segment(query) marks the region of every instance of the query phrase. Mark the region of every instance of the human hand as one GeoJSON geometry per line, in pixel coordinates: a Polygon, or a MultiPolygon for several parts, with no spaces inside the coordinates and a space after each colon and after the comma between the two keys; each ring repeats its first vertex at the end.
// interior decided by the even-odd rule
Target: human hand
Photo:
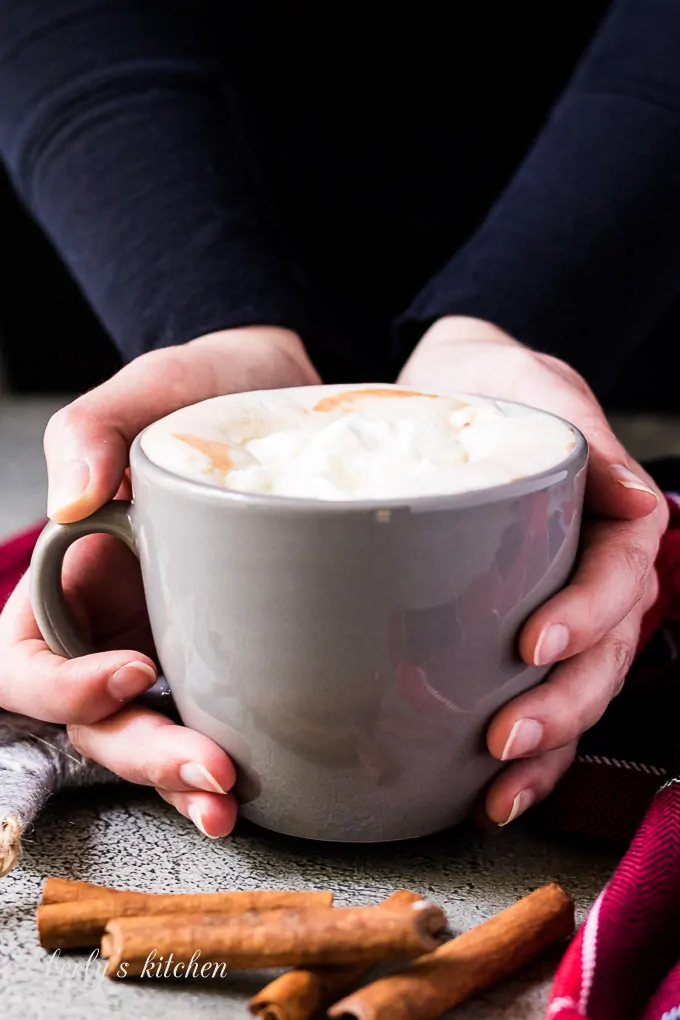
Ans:
{"type": "Polygon", "coordinates": [[[644,614],[657,598],[657,581],[654,566],[659,543],[668,522],[667,504],[652,480],[628,454],[611,430],[600,405],[580,374],[558,359],[528,349],[488,322],[454,315],[440,320],[426,333],[402,371],[398,382],[412,388],[443,392],[477,393],[514,400],[556,413],[575,424],[586,436],[590,449],[582,549],[577,569],[569,585],[536,611],[520,633],[520,654],[527,664],[542,665],[559,663],[545,682],[505,706],[491,722],[487,739],[492,756],[511,763],[490,786],[484,803],[487,819],[504,826],[548,794],[575,757],[578,738],[600,718],[612,698],[619,692],[634,656],[644,614]]]}
{"type": "MultiPolygon", "coordinates": [[[[63,575],[64,593],[80,630],[96,652],[71,661],[52,654],[42,639],[31,608],[27,576],[20,582],[0,616],[0,707],[46,721],[65,724],[75,749],[130,781],[155,787],[161,796],[212,838],[227,834],[233,826],[237,809],[230,791],[235,778],[233,765],[223,750],[207,737],[175,724],[157,712],[129,703],[157,680],[153,645],[137,561],[123,544],[107,536],[96,535],[78,541],[67,553],[63,575]]],[[[244,390],[312,384],[319,381],[299,339],[287,330],[252,326],[209,335],[182,346],[156,351],[138,358],[107,382],[73,402],[50,419],[45,438],[49,483],[49,515],[64,524],[85,517],[115,496],[125,499],[131,495],[127,473],[129,447],[136,434],[148,424],[182,406],[222,394],[244,390]]]]}

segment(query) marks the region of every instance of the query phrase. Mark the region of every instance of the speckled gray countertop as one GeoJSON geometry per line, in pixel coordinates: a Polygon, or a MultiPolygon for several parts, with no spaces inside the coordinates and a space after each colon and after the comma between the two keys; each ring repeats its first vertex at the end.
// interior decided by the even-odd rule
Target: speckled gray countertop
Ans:
{"type": "MultiPolygon", "coordinates": [[[[55,798],[27,843],[23,864],[0,882],[0,1001],[3,1016],[97,1020],[110,1016],[157,1020],[246,1017],[245,1001],[268,980],[264,974],[235,975],[220,981],[159,983],[111,982],[103,978],[96,959],[88,967],[86,955],[58,957],[37,947],[33,915],[44,877],[50,873],[123,887],[157,891],[214,891],[227,888],[330,888],[336,892],[336,902],[358,904],[376,901],[402,886],[427,895],[446,909],[453,929],[462,931],[505,907],[543,882],[557,880],[577,898],[580,920],[615,864],[615,854],[601,847],[577,845],[537,835],[521,827],[488,837],[463,828],[409,843],[360,846],[309,843],[281,837],[242,823],[230,838],[211,842],[162,802],[143,791],[122,788],[55,798]]],[[[461,1007],[451,1015],[462,1020],[535,1020],[542,1018],[557,955],[553,955],[461,1007]]]]}
{"type": "MultiPolygon", "coordinates": [[[[57,957],[37,947],[33,916],[44,877],[53,874],[136,889],[159,891],[210,891],[228,888],[332,888],[343,904],[375,901],[403,886],[427,895],[446,908],[454,930],[463,930],[504,908],[543,882],[557,880],[576,897],[579,921],[616,864],[616,854],[609,848],[546,837],[520,825],[491,836],[463,828],[411,843],[371,846],[312,844],[276,836],[241,823],[231,838],[212,842],[152,794],[123,785],[108,790],[57,796],[26,841],[23,864],[0,882],[0,1012],[3,1017],[99,1019],[110,1016],[133,1017],[137,1020],[246,1017],[246,997],[266,981],[263,975],[232,976],[220,982],[157,984],[106,982],[96,961],[88,966],[86,955],[57,957]]],[[[58,401],[4,401],[0,402],[0,539],[42,514],[44,491],[40,440],[45,420],[58,401]]],[[[454,1011],[461,1020],[538,1020],[542,1018],[557,954],[454,1011]]]]}

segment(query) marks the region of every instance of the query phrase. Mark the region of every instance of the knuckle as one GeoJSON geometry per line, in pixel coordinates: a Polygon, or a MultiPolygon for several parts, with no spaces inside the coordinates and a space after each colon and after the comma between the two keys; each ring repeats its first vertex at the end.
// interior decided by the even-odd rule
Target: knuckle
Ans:
{"type": "Polygon", "coordinates": [[[180,402],[185,398],[186,391],[188,366],[186,353],[183,347],[173,347],[160,349],[148,352],[138,358],[128,367],[128,371],[156,378],[162,378],[164,393],[170,396],[175,403],[180,402]]]}
{"type": "Polygon", "coordinates": [[[611,451],[611,447],[616,445],[616,440],[610,428],[606,422],[591,418],[588,424],[588,436],[589,442],[603,453],[607,453],[611,451]]]}
{"type": "Polygon", "coordinates": [[[139,777],[136,781],[142,783],[150,785],[158,789],[171,789],[173,785],[176,785],[176,777],[172,774],[177,772],[167,763],[157,761],[147,761],[138,769],[139,777]]]}
{"type": "Polygon", "coordinates": [[[640,541],[629,539],[621,545],[620,553],[626,573],[629,578],[634,604],[644,596],[648,574],[653,564],[653,558],[648,547],[640,541]]]}
{"type": "Polygon", "coordinates": [[[67,725],[66,729],[69,740],[73,748],[85,758],[89,757],[89,743],[87,739],[87,729],[83,724],[77,723],[72,723],[67,725]]]}
{"type": "Polygon", "coordinates": [[[601,462],[607,462],[614,463],[623,459],[624,455],[619,442],[611,428],[610,424],[595,401],[592,391],[588,390],[587,396],[582,396],[582,420],[581,427],[597,459],[601,462]]]}
{"type": "Polygon", "coordinates": [[[61,720],[69,727],[77,727],[76,735],[82,745],[79,749],[84,754],[85,741],[91,747],[92,735],[91,729],[102,719],[103,707],[96,693],[85,683],[80,683],[81,679],[70,671],[69,666],[72,660],[56,663],[52,663],[47,667],[51,670],[53,679],[59,687],[58,713],[61,720]]]}
{"type": "Polygon", "coordinates": [[[61,435],[65,431],[78,427],[84,416],[84,410],[81,403],[82,397],[55,412],[48,420],[45,431],[45,436],[46,442],[61,435]]]}
{"type": "Polygon", "coordinates": [[[614,697],[620,693],[633,660],[635,647],[633,642],[624,639],[618,636],[610,636],[608,640],[608,654],[612,667],[612,674],[611,697],[614,697]]]}

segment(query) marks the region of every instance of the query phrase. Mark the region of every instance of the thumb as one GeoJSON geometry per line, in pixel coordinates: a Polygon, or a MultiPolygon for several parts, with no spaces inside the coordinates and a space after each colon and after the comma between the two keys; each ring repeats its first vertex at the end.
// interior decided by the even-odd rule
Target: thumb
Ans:
{"type": "Polygon", "coordinates": [[[48,473],[48,516],[60,523],[76,521],[92,513],[117,493],[128,464],[129,447],[137,433],[152,422],[182,406],[216,395],[215,378],[204,363],[207,354],[203,350],[180,347],[151,352],[133,361],[108,381],[77,399],[52,417],[47,426],[44,442],[48,473]]]}
{"type": "Polygon", "coordinates": [[[595,513],[614,518],[630,520],[646,517],[658,507],[659,496],[651,481],[639,464],[631,458],[605,421],[586,421],[579,425],[588,440],[589,448],[589,460],[586,499],[588,508],[595,513]]]}
{"type": "Polygon", "coordinates": [[[289,331],[272,327],[245,327],[208,335],[182,346],[153,351],[139,357],[106,382],[76,400],[53,416],[48,424],[44,441],[49,483],[48,496],[48,515],[59,523],[73,522],[91,514],[117,493],[128,464],[129,448],[136,435],[149,424],[182,407],[220,395],[242,390],[302,385],[319,381],[299,338],[289,331]]]}

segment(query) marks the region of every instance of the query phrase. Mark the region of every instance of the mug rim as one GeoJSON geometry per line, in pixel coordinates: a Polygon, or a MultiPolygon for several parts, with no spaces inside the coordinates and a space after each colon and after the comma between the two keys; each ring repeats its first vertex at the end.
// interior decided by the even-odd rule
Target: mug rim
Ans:
{"type": "Polygon", "coordinates": [[[575,447],[558,463],[540,472],[497,485],[462,492],[353,500],[329,500],[236,491],[186,477],[158,464],[149,457],[142,446],[142,439],[150,424],[135,437],[130,452],[130,463],[134,491],[134,475],[139,469],[156,484],[207,503],[223,503],[233,509],[267,511],[279,514],[290,513],[343,514],[406,510],[422,512],[473,507],[502,502],[550,488],[562,481],[569,472],[576,473],[588,463],[588,442],[577,426],[558,415],[520,402],[474,394],[465,394],[495,401],[500,404],[522,407],[545,414],[561,422],[574,431],[575,447]]]}

